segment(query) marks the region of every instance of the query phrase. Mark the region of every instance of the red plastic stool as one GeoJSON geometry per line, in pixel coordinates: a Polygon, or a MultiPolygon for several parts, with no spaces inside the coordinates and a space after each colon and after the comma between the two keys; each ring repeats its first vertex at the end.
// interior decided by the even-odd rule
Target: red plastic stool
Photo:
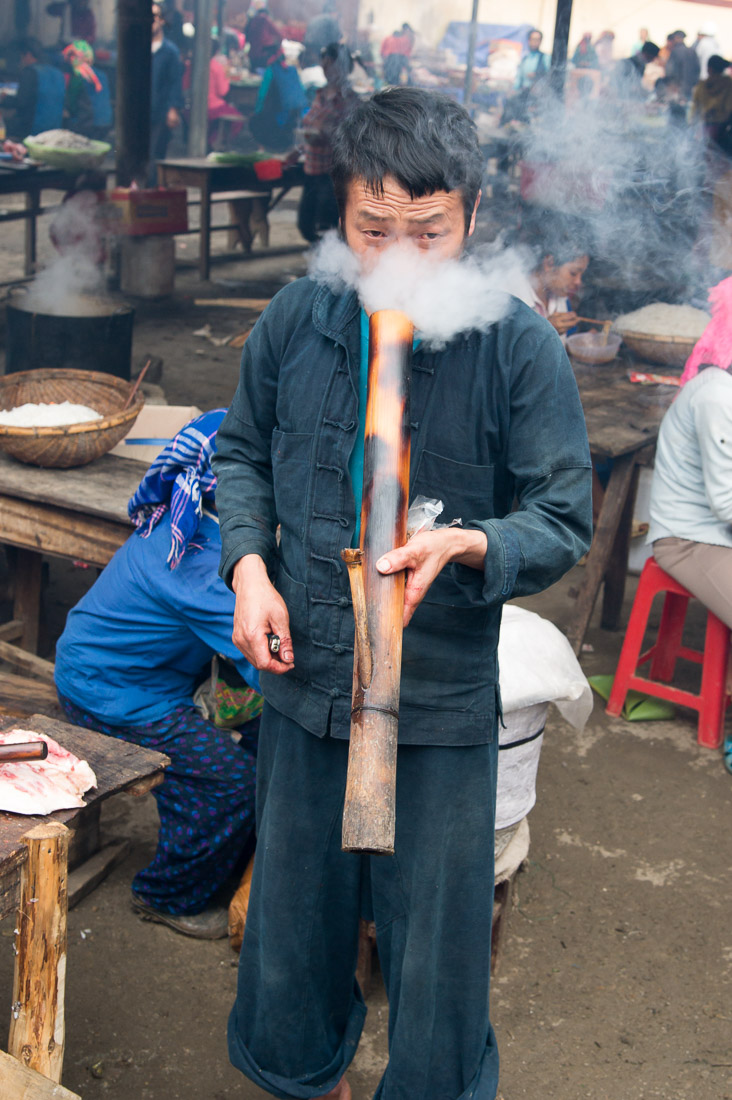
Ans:
{"type": "Polygon", "coordinates": [[[682,636],[687,607],[691,594],[650,558],[643,568],[606,711],[609,715],[617,716],[621,714],[628,691],[633,689],[698,711],[698,743],[704,747],[717,748],[722,744],[725,712],[729,699],[726,693],[725,684],[730,643],[730,629],[712,613],[708,611],[704,648],[701,652],[682,645],[682,636]],[[699,695],[670,686],[676,663],[679,657],[702,665],[701,691],[699,695]],[[641,648],[654,596],[661,592],[666,593],[659,630],[655,644],[641,656],[641,648]],[[636,668],[650,660],[650,678],[646,679],[636,674],[636,668]]]}

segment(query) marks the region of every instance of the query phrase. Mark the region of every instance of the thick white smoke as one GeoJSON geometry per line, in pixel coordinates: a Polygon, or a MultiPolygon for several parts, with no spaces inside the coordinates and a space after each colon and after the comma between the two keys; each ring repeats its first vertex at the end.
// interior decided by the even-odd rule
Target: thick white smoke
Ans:
{"type": "Polygon", "coordinates": [[[99,255],[99,234],[94,225],[97,209],[96,197],[90,192],[81,192],[62,204],[54,216],[52,227],[53,239],[61,254],[46,268],[38,274],[29,288],[24,303],[24,307],[40,313],[67,316],[95,315],[100,309],[93,296],[100,295],[104,289],[104,278],[99,255]]]}
{"type": "Polygon", "coordinates": [[[456,335],[473,331],[486,331],[508,314],[514,304],[511,295],[525,296],[531,257],[521,249],[481,250],[450,260],[435,259],[428,253],[409,243],[394,244],[380,252],[366,270],[336,231],[325,235],[313,254],[309,268],[309,276],[338,293],[347,287],[356,290],[363,306],[368,313],[384,309],[400,310],[408,316],[424,342],[431,347],[442,347],[456,335]]]}

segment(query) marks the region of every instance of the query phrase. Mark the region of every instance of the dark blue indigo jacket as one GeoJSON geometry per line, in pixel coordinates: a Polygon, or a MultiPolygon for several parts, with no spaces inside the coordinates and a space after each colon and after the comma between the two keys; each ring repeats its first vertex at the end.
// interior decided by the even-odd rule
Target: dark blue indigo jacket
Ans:
{"type": "MultiPolygon", "coordinates": [[[[588,547],[591,539],[591,467],[583,413],[571,367],[553,327],[516,300],[509,316],[487,333],[457,337],[442,351],[416,350],[413,363],[411,403],[412,436],[410,500],[419,493],[444,501],[443,522],[457,518],[488,535],[484,572],[451,564],[436,579],[404,634],[399,733],[401,743],[455,745],[486,743],[494,736],[498,683],[496,649],[503,601],[542,590],[562,576],[588,547]]],[[[347,466],[358,426],[357,403],[360,350],[360,307],[355,293],[336,294],[304,278],[281,291],[263,314],[245,345],[238,388],[217,436],[217,499],[223,548],[220,573],[228,583],[236,561],[249,552],[262,555],[289,610],[296,668],[283,676],[260,675],[264,695],[273,706],[315,734],[341,737],[349,736],[354,627],[347,574],[338,553],[352,542],[356,508],[347,466]],[[279,547],[274,533],[281,524],[279,547]]]]}

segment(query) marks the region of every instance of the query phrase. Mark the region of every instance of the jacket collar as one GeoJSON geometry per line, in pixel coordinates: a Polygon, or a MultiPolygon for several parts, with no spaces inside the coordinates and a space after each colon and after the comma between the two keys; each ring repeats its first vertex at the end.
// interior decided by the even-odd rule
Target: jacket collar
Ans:
{"type": "Polygon", "coordinates": [[[325,286],[319,286],[315,295],[312,312],[313,322],[317,331],[345,347],[352,335],[351,328],[358,319],[360,312],[360,305],[357,294],[354,290],[347,290],[338,296],[325,286]]]}

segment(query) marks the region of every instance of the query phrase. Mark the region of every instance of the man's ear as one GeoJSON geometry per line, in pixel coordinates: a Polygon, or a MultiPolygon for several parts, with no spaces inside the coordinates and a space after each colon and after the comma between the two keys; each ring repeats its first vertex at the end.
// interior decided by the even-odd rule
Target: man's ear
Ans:
{"type": "Polygon", "coordinates": [[[479,191],[474,205],[468,230],[467,235],[469,237],[473,235],[475,228],[477,213],[482,196],[482,191],[479,191]]]}

